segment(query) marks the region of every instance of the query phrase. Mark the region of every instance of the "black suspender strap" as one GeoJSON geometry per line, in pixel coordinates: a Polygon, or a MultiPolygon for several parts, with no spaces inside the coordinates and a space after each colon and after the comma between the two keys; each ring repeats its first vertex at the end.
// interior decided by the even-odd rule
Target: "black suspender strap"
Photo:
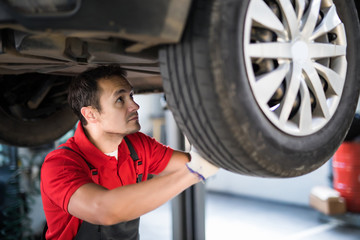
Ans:
{"type": "Polygon", "coordinates": [[[124,139],[129,149],[131,158],[134,160],[132,161],[136,161],[140,159],[139,158],[133,146],[127,137],[124,138],[124,139]]]}
{"type": "Polygon", "coordinates": [[[141,182],[143,174],[141,173],[139,173],[139,166],[143,165],[142,164],[142,162],[139,158],[133,146],[127,137],[124,137],[124,139],[127,145],[130,152],[130,155],[132,159],[134,162],[134,164],[136,172],[136,176],[137,180],[136,181],[137,183],[141,182]]]}

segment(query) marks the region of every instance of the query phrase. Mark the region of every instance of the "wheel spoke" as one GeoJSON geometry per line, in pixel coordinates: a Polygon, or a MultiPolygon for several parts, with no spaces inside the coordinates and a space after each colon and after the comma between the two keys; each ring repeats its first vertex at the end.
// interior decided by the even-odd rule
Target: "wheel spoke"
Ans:
{"type": "Polygon", "coordinates": [[[289,64],[282,64],[275,70],[269,73],[263,75],[257,79],[254,91],[258,100],[263,104],[267,104],[270,99],[274,94],[276,90],[277,90],[284,79],[286,75],[289,70],[290,66],[289,64]]]}
{"type": "Polygon", "coordinates": [[[249,8],[249,13],[252,19],[258,23],[259,24],[268,29],[275,31],[275,32],[283,34],[284,30],[284,26],[283,25],[278,18],[268,6],[269,5],[266,5],[264,1],[260,0],[256,0],[251,2],[251,4],[249,8]]]}
{"type": "Polygon", "coordinates": [[[250,57],[259,58],[267,58],[274,59],[279,58],[284,59],[288,59],[292,58],[291,51],[291,44],[289,43],[283,43],[278,42],[274,43],[262,43],[250,44],[247,49],[250,57]]]}
{"type": "Polygon", "coordinates": [[[316,69],[320,72],[325,79],[329,85],[330,88],[334,91],[337,96],[340,96],[342,93],[345,80],[346,79],[342,77],[337,73],[331,69],[320,64],[316,63],[314,65],[316,69]]]}
{"type": "Polygon", "coordinates": [[[294,64],[289,86],[286,90],[286,93],[285,98],[282,104],[281,103],[280,114],[280,124],[285,125],[288,120],[295,101],[298,94],[300,85],[301,77],[301,69],[298,65],[294,64]]]}
{"type": "Polygon", "coordinates": [[[290,30],[291,38],[293,39],[298,35],[299,31],[299,22],[297,21],[297,17],[292,4],[290,1],[291,0],[279,0],[280,5],[282,9],[282,12],[284,15],[288,24],[288,26],[290,30]]]}
{"type": "Polygon", "coordinates": [[[324,34],[328,33],[341,23],[341,21],[338,15],[337,14],[335,6],[333,5],[328,12],[321,23],[315,30],[310,38],[310,40],[313,40],[324,34]]]}
{"type": "Polygon", "coordinates": [[[310,94],[308,88],[305,82],[306,81],[301,81],[300,91],[301,93],[302,98],[301,99],[301,103],[299,111],[300,112],[299,121],[299,125],[300,131],[306,132],[310,130],[312,126],[312,112],[310,94]]]}
{"type": "Polygon", "coordinates": [[[304,27],[302,31],[302,34],[304,38],[310,38],[315,28],[316,24],[318,20],[319,12],[320,10],[321,0],[313,0],[312,2],[311,0],[310,10],[308,11],[306,21],[304,27]]]}
{"type": "Polygon", "coordinates": [[[346,54],[346,46],[340,45],[331,44],[317,43],[313,43],[308,45],[309,49],[309,55],[310,59],[315,59],[328,58],[341,56],[345,56],[346,54]]]}
{"type": "Polygon", "coordinates": [[[329,109],[326,100],[326,98],[320,78],[317,72],[314,67],[309,64],[305,64],[304,66],[304,70],[308,76],[308,77],[310,81],[310,86],[309,86],[313,91],[314,94],[316,98],[316,101],[319,105],[323,115],[325,119],[329,119],[330,115],[329,109]]]}
{"type": "Polygon", "coordinates": [[[305,0],[296,0],[296,9],[297,17],[297,21],[300,23],[302,17],[305,9],[305,0]]]}

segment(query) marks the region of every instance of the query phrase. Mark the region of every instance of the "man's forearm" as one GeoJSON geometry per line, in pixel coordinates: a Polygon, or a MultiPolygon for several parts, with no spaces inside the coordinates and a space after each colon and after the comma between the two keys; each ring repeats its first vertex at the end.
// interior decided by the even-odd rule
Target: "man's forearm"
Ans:
{"type": "Polygon", "coordinates": [[[161,176],[156,177],[148,181],[145,181],[139,184],[125,186],[114,190],[114,192],[109,192],[109,196],[106,197],[105,203],[109,204],[111,201],[113,206],[121,199],[127,199],[115,210],[110,207],[110,224],[120,221],[125,221],[134,219],[144,214],[157,208],[180,193],[187,188],[200,181],[195,174],[189,173],[188,169],[185,167],[174,172],[161,176]]]}
{"type": "Polygon", "coordinates": [[[93,183],[86,184],[80,187],[72,196],[69,202],[68,209],[69,213],[78,218],[94,224],[106,225],[110,225],[134,219],[158,207],[174,197],[190,186],[216,173],[218,168],[209,163],[199,155],[193,156],[189,164],[190,155],[184,152],[174,151],[168,164],[161,174],[153,179],[136,184],[122,186],[112,190],[108,190],[101,186],[93,183]]]}
{"type": "MultiPolygon", "coordinates": [[[[111,190],[102,190],[101,194],[93,194],[94,199],[88,199],[91,203],[91,211],[88,210],[87,216],[79,216],[75,207],[71,214],[94,224],[106,225],[110,225],[125,221],[129,221],[157,208],[190,186],[200,181],[199,178],[194,174],[189,172],[185,165],[176,171],[171,172],[164,175],[153,178],[153,179],[136,184],[124,186],[111,190]]],[[[81,191],[91,191],[92,187],[98,188],[100,186],[93,184],[88,184],[87,186],[83,185],[81,191]]],[[[83,214],[86,206],[77,206],[83,208],[79,213],[83,214]]],[[[100,189],[93,189],[96,191],[100,189]]]]}

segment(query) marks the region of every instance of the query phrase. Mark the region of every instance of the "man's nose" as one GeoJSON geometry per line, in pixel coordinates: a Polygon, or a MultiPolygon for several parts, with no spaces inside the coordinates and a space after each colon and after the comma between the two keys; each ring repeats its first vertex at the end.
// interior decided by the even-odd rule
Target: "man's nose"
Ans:
{"type": "Polygon", "coordinates": [[[130,104],[129,109],[131,112],[134,111],[140,110],[139,109],[140,107],[133,99],[130,104]]]}

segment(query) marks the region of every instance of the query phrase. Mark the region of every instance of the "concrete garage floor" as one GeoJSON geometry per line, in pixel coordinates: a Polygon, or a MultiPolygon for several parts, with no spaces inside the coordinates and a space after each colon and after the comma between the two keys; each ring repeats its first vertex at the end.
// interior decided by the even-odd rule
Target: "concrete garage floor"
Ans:
{"type": "MultiPolygon", "coordinates": [[[[322,221],[319,213],[311,208],[266,201],[252,198],[208,192],[206,196],[206,240],[221,240],[225,239],[242,240],[360,240],[360,228],[352,227],[336,220],[322,221]]],[[[156,210],[146,215],[141,218],[140,228],[141,240],[172,240],[171,219],[171,203],[167,203],[156,210]]]]}

